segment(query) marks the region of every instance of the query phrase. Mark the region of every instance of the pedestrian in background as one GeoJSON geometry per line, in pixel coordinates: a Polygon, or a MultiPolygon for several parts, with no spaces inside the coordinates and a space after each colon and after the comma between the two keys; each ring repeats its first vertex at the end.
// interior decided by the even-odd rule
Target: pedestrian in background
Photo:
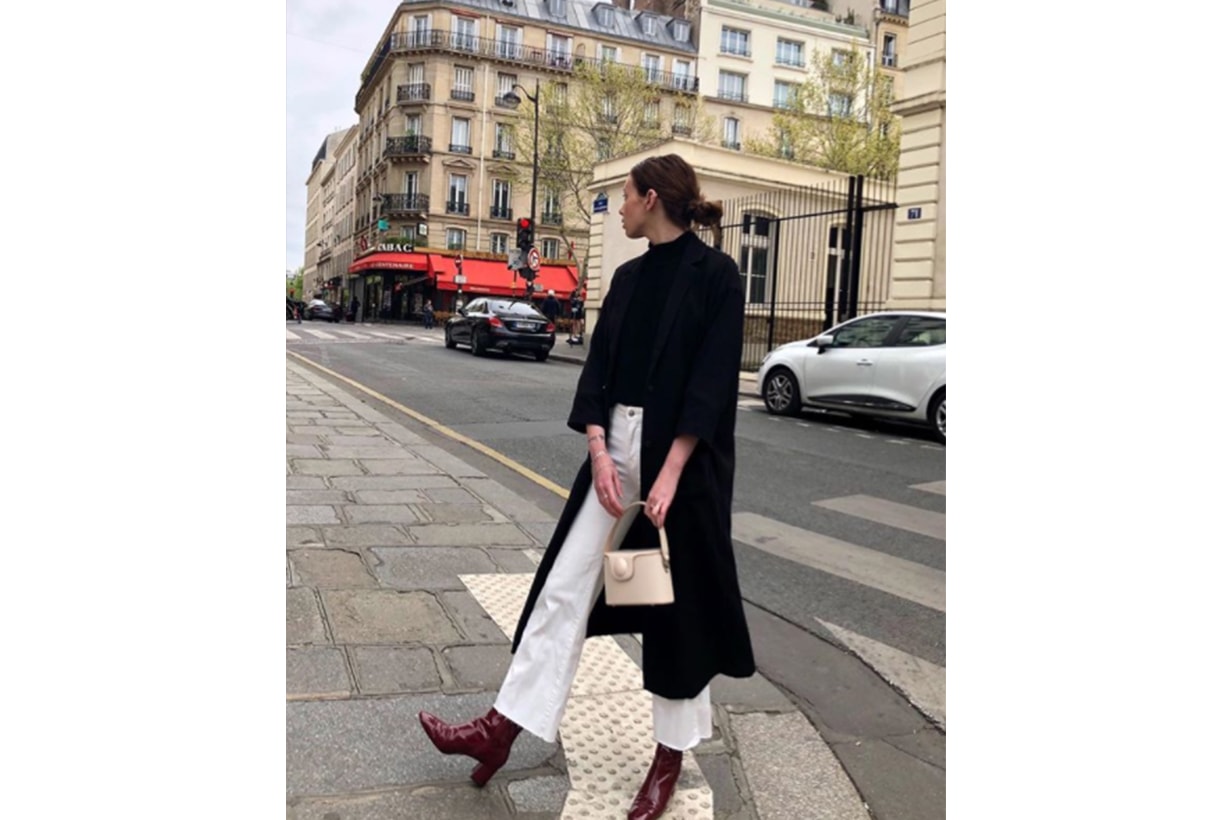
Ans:
{"type": "Polygon", "coordinates": [[[712,735],[709,683],[714,676],[750,677],[755,669],[731,541],[736,419],[744,302],[737,266],[730,257],[705,245],[690,229],[694,223],[712,227],[720,242],[721,205],[702,199],[694,169],[678,155],[651,157],[634,166],[625,183],[621,219],[627,237],[649,239],[649,251],[615,270],[579,381],[567,426],[587,436],[589,457],[581,466],[523,608],[513,642],[514,657],[491,711],[467,724],[451,725],[421,711],[422,727],[439,750],[477,759],[471,778],[481,786],[505,763],[513,742],[523,729],[554,743],[586,636],[628,633],[642,634],[644,686],[652,695],[653,733],[658,745],[648,773],[628,812],[628,820],[653,820],[666,810],[679,775],[683,753],[712,735]],[[658,544],[654,526],[667,532],[674,603],[657,606],[609,606],[605,599],[602,570],[604,539],[627,505],[644,499],[646,514],[637,516],[623,539],[628,545],[658,544]]]}
{"type": "Polygon", "coordinates": [[[560,314],[561,307],[553,289],[550,289],[546,298],[543,303],[542,312],[552,324],[556,323],[560,314]]]}
{"type": "Polygon", "coordinates": [[[434,326],[434,312],[433,307],[430,301],[425,300],[422,309],[422,318],[425,329],[432,329],[434,326]]]}

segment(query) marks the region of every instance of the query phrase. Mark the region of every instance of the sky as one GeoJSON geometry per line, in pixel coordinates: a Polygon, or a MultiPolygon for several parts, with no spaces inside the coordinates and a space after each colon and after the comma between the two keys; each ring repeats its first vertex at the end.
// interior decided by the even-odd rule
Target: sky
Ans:
{"type": "Polygon", "coordinates": [[[397,0],[287,0],[286,12],[286,269],[294,270],[303,265],[306,206],[306,184],[313,158],[327,134],[358,122],[353,106],[361,72],[397,5],[397,0]]]}

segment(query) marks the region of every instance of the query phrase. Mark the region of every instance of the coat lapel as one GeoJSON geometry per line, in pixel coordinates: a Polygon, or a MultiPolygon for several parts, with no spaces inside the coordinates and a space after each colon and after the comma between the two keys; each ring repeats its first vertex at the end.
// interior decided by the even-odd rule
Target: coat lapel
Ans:
{"type": "Polygon", "coordinates": [[[705,244],[693,233],[689,232],[688,243],[681,258],[678,274],[675,278],[665,304],[649,361],[648,375],[652,375],[657,361],[663,349],[684,297],[696,279],[696,271],[704,259],[705,244]]]}

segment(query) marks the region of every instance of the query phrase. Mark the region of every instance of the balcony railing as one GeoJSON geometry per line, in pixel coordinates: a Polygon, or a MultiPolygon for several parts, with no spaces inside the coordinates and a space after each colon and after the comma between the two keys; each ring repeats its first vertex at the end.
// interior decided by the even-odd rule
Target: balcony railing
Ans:
{"type": "Polygon", "coordinates": [[[416,135],[415,136],[393,137],[387,138],[384,154],[386,158],[392,157],[422,155],[431,152],[431,138],[416,135]]]}
{"type": "Polygon", "coordinates": [[[472,102],[475,100],[475,94],[473,90],[463,89],[453,89],[450,95],[451,99],[459,101],[472,102]]]}
{"type": "Polygon", "coordinates": [[[720,99],[742,102],[747,102],[747,95],[746,91],[741,91],[729,89],[719,89],[716,96],[720,99]]]}
{"type": "Polygon", "coordinates": [[[472,147],[468,145],[454,144],[449,144],[449,150],[451,153],[472,154],[472,147]]]}
{"type": "Polygon", "coordinates": [[[453,214],[457,214],[465,216],[469,216],[470,212],[469,202],[463,201],[448,200],[446,204],[446,213],[453,214]]]}
{"type": "Polygon", "coordinates": [[[721,144],[723,148],[731,149],[737,151],[741,150],[741,142],[735,141],[723,140],[721,144]]]}
{"type": "Polygon", "coordinates": [[[507,150],[497,149],[492,151],[492,158],[494,159],[515,160],[515,152],[507,150]]]}
{"type": "Polygon", "coordinates": [[[691,136],[693,131],[692,126],[678,124],[674,124],[672,127],[672,133],[678,135],[687,136],[691,136]]]}
{"type": "MultiPolygon", "coordinates": [[[[604,63],[596,58],[577,57],[570,53],[554,49],[535,48],[520,44],[455,33],[447,30],[434,29],[430,30],[392,33],[362,75],[363,85],[356,97],[356,104],[361,101],[371,79],[375,77],[385,62],[393,55],[427,51],[440,51],[482,56],[527,66],[569,72],[581,64],[600,66],[604,63]]],[[[698,91],[699,78],[672,74],[651,68],[649,81],[676,90],[694,93],[698,91]]],[[[606,65],[619,65],[626,69],[644,70],[639,66],[612,63],[607,60],[606,65]]]]}
{"type": "Polygon", "coordinates": [[[543,211],[541,218],[541,223],[547,225],[562,225],[563,219],[562,211],[543,211]]]}
{"type": "Polygon", "coordinates": [[[405,85],[398,86],[397,93],[397,101],[400,103],[429,100],[431,95],[431,89],[430,84],[422,83],[417,84],[405,85]]]}
{"type": "Polygon", "coordinates": [[[886,67],[896,67],[896,54],[891,52],[882,53],[882,65],[886,67]]]}
{"type": "Polygon", "coordinates": [[[512,219],[512,212],[510,207],[495,205],[493,205],[490,210],[490,214],[491,218],[508,220],[512,219]]]}
{"type": "Polygon", "coordinates": [[[427,212],[429,208],[429,195],[417,193],[409,194],[387,194],[384,198],[384,211],[391,215],[410,213],[420,213],[427,212]]]}
{"type": "Polygon", "coordinates": [[[494,99],[494,105],[501,108],[516,109],[519,105],[505,100],[504,94],[497,94],[494,99]]]}

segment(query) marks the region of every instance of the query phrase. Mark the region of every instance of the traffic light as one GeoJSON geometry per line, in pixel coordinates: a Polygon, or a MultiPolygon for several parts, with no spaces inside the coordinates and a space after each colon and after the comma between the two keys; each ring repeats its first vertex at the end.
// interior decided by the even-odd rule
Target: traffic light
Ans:
{"type": "Polygon", "coordinates": [[[527,251],[533,246],[534,240],[534,227],[531,219],[522,217],[517,220],[517,235],[516,244],[518,248],[523,251],[527,251]]]}

